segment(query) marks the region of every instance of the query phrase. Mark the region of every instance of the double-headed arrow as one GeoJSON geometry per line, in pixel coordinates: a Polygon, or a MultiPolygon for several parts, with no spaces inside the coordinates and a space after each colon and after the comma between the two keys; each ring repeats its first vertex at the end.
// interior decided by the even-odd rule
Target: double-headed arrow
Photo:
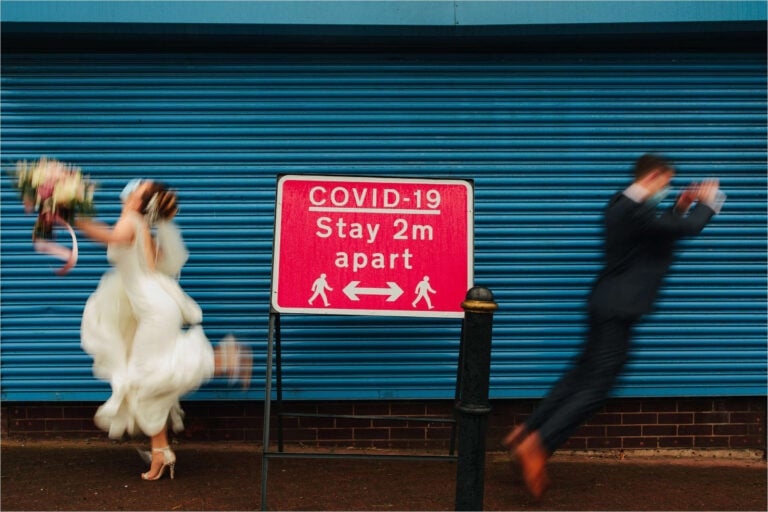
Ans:
{"type": "Polygon", "coordinates": [[[358,295],[388,295],[387,302],[395,301],[398,298],[403,294],[403,290],[394,282],[387,282],[387,288],[372,288],[358,287],[360,281],[351,281],[343,290],[343,291],[351,301],[356,301],[360,300],[358,295]]]}

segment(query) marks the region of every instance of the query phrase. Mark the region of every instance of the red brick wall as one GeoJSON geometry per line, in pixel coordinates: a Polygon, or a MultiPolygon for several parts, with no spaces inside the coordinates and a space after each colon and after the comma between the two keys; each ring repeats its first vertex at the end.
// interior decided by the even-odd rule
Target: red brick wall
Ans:
{"type": "MultiPolygon", "coordinates": [[[[613,449],[702,449],[707,448],[730,449],[755,449],[764,450],[766,445],[766,397],[750,397],[744,398],[628,399],[614,399],[609,401],[602,411],[586,422],[569,440],[562,448],[577,450],[613,449]]],[[[489,430],[489,437],[500,437],[506,426],[524,421],[537,401],[506,402],[503,407],[495,407],[489,430]]]]}
{"type": "MultiPolygon", "coordinates": [[[[563,448],[576,450],[677,448],[682,449],[766,449],[766,401],[764,397],[737,398],[647,399],[613,399],[575,434],[563,448]]],[[[284,442],[312,447],[332,446],[366,448],[431,449],[447,449],[450,439],[451,425],[437,422],[398,421],[386,419],[283,417],[284,442]]],[[[98,404],[68,403],[4,403],[2,407],[2,435],[29,438],[73,438],[106,437],[93,425],[92,418],[98,404]]],[[[262,442],[263,410],[261,402],[220,402],[187,402],[183,404],[186,414],[186,430],[177,436],[181,439],[262,442]]],[[[451,417],[454,409],[450,401],[385,401],[339,402],[285,402],[285,412],[350,415],[451,417]]],[[[488,420],[488,450],[499,449],[498,441],[510,427],[524,420],[536,404],[537,400],[494,400],[488,420]]],[[[277,441],[274,402],[271,440],[277,441]]]]}

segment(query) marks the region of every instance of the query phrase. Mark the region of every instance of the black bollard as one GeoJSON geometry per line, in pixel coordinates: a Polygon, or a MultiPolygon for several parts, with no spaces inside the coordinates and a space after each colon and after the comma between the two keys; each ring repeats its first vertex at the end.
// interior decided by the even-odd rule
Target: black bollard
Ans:
{"type": "Polygon", "coordinates": [[[498,307],[490,290],[482,287],[473,287],[468,292],[462,306],[465,312],[460,394],[460,398],[456,406],[458,417],[458,457],[456,483],[455,510],[483,510],[485,447],[487,425],[487,417],[490,412],[489,395],[490,363],[493,315],[498,307]]]}

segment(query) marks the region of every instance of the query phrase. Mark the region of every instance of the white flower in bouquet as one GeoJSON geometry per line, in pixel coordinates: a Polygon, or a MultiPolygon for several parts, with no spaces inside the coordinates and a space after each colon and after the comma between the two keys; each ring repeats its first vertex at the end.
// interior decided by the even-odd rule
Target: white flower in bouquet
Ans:
{"type": "Polygon", "coordinates": [[[43,165],[37,165],[32,169],[30,178],[30,182],[33,187],[38,187],[48,179],[47,167],[43,165]]]}
{"type": "Polygon", "coordinates": [[[70,207],[78,198],[81,202],[83,197],[81,183],[81,176],[79,172],[60,179],[56,182],[52,196],[55,207],[70,207]]]}

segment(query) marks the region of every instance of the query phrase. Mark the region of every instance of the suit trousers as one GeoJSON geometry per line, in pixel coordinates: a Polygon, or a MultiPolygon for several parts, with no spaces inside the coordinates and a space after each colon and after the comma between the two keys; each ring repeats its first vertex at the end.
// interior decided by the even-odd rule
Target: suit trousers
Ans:
{"type": "Polygon", "coordinates": [[[598,314],[590,313],[589,330],[585,345],[572,368],[563,375],[526,421],[526,425],[529,431],[538,431],[544,446],[550,454],[555,452],[579,427],[583,423],[603,406],[628,357],[632,327],[636,320],[618,317],[602,317],[598,314]]]}

